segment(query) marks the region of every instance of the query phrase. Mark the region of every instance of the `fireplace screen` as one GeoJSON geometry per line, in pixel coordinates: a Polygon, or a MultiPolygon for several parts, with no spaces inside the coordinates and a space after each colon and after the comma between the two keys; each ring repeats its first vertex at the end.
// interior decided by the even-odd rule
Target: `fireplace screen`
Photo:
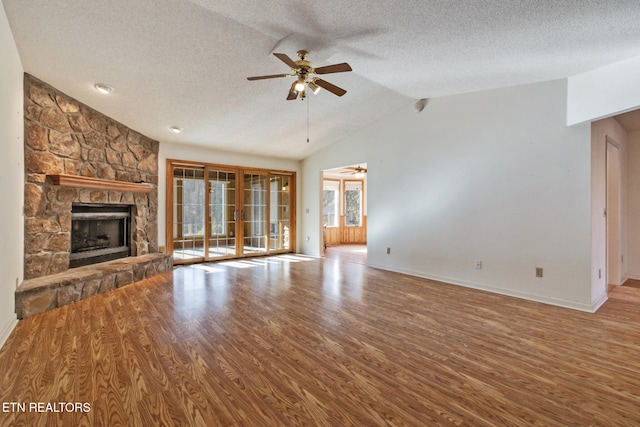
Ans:
{"type": "Polygon", "coordinates": [[[119,205],[97,205],[73,204],[72,209],[72,220],[70,268],[93,264],[130,256],[131,252],[130,245],[130,229],[131,207],[119,205]]]}

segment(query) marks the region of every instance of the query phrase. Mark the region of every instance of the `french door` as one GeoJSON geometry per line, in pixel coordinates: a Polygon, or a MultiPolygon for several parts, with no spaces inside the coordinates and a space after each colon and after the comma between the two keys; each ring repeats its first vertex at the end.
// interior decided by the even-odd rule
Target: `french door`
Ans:
{"type": "Polygon", "coordinates": [[[205,230],[208,242],[207,249],[208,259],[212,259],[236,254],[238,245],[237,244],[238,226],[236,205],[237,193],[237,172],[233,171],[207,168],[207,176],[208,194],[203,201],[207,206],[207,216],[208,226],[205,230]]]}
{"type": "Polygon", "coordinates": [[[199,165],[181,161],[167,160],[167,250],[172,254],[176,264],[294,251],[295,233],[295,173],[214,165],[199,165]]]}

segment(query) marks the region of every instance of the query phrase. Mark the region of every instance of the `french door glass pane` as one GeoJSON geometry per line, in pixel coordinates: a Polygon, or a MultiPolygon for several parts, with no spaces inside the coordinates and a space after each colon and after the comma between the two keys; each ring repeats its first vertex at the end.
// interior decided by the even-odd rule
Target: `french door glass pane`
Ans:
{"type": "Polygon", "coordinates": [[[263,253],[267,251],[267,235],[268,231],[267,214],[267,178],[266,174],[248,173],[244,173],[244,206],[243,210],[244,222],[244,239],[243,254],[258,253],[263,253]]]}
{"type": "Polygon", "coordinates": [[[173,240],[173,253],[174,259],[181,260],[204,258],[205,213],[204,198],[204,172],[201,170],[185,168],[175,168],[173,181],[174,191],[173,240]]]}
{"type": "Polygon", "coordinates": [[[270,185],[269,233],[270,239],[270,250],[285,250],[290,248],[290,188],[291,180],[290,176],[282,175],[272,175],[270,185]]]}
{"type": "Polygon", "coordinates": [[[236,255],[236,174],[232,172],[213,170],[209,170],[208,178],[209,188],[209,213],[210,223],[209,250],[209,257],[211,258],[236,255]]]}

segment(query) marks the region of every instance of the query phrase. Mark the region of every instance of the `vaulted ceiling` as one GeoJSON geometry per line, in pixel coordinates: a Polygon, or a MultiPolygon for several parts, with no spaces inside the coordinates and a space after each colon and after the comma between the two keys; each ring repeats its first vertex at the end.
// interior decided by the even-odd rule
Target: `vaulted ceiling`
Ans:
{"type": "Polygon", "coordinates": [[[98,110],[154,139],[299,160],[416,100],[567,77],[640,54],[640,2],[608,0],[461,0],[329,0],[314,3],[298,0],[245,1],[241,0],[2,0],[25,71],[98,110]],[[285,101],[293,77],[247,82],[247,76],[288,73],[288,67],[271,54],[279,51],[295,59],[299,49],[306,49],[316,67],[348,61],[354,72],[326,75],[325,79],[349,91],[341,98],[323,90],[304,101],[285,101]],[[108,97],[95,92],[93,85],[99,82],[115,87],[108,97]],[[184,129],[178,136],[168,130],[173,124],[184,129]]]}

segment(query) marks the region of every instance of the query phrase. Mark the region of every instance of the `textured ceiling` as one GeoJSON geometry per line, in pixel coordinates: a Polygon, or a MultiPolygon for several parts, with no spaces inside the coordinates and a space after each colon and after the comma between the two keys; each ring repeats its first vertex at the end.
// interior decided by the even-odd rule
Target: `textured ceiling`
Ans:
{"type": "Polygon", "coordinates": [[[420,98],[428,98],[567,77],[640,54],[640,1],[548,0],[463,0],[330,0],[319,2],[265,0],[260,2],[221,0],[2,0],[25,71],[98,110],[155,139],[279,157],[301,159],[420,98]],[[341,99],[324,90],[307,101],[285,101],[292,78],[247,82],[247,76],[287,73],[288,67],[270,54],[280,51],[294,58],[298,49],[310,50],[309,59],[319,66],[348,61],[354,72],[327,75],[325,79],[349,91],[341,99]],[[99,95],[92,86],[99,81],[116,88],[110,96],[99,95]],[[179,136],[168,131],[173,124],[185,129],[179,136]],[[307,106],[309,113],[309,144],[307,140],[307,106]]]}

